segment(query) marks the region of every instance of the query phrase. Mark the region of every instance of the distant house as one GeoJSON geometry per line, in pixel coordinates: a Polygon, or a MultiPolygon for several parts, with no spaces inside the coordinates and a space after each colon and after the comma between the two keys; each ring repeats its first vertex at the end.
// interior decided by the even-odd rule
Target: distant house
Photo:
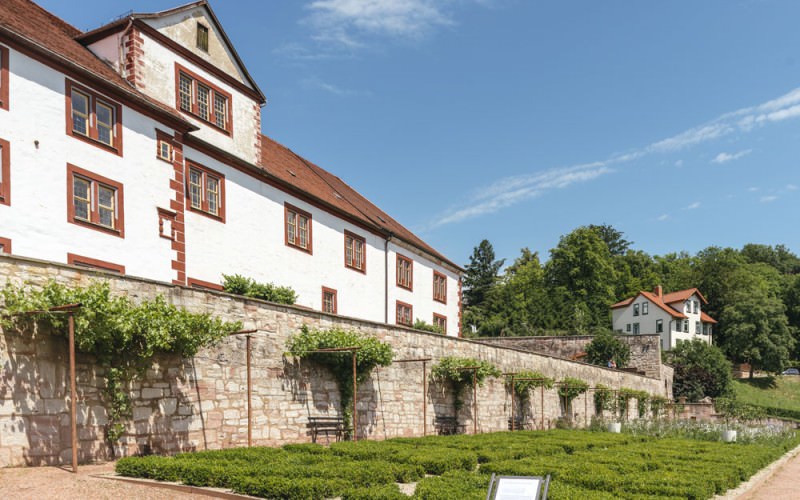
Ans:
{"type": "Polygon", "coordinates": [[[611,305],[613,330],[627,334],[660,334],[662,350],[669,350],[681,342],[700,339],[711,344],[712,336],[712,325],[718,322],[702,311],[702,306],[708,303],[697,287],[665,294],[659,284],[653,292],[641,291],[635,296],[611,305]]]}

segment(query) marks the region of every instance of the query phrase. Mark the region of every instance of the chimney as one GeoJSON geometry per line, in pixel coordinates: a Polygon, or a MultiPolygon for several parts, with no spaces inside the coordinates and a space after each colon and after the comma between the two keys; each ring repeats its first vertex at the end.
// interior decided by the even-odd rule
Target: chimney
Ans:
{"type": "Polygon", "coordinates": [[[658,297],[661,302],[663,302],[663,290],[661,285],[660,284],[655,287],[654,294],[655,295],[658,297]]]}

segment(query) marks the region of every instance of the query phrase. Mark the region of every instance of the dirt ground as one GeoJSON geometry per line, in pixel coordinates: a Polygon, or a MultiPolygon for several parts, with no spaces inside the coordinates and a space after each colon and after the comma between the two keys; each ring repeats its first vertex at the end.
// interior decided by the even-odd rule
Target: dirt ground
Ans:
{"type": "Polygon", "coordinates": [[[204,496],[195,495],[131,484],[113,480],[92,477],[92,475],[113,473],[114,467],[112,462],[107,464],[79,466],[77,475],[72,473],[70,468],[52,467],[8,468],[0,469],[0,500],[37,499],[126,500],[130,499],[143,500],[154,500],[171,499],[179,500],[208,498],[204,496]]]}

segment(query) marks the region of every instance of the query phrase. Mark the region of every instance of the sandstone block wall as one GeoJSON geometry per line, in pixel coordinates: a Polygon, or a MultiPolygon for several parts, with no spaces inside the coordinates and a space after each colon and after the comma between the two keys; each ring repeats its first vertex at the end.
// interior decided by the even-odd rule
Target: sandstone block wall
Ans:
{"type": "MultiPolygon", "coordinates": [[[[500,346],[511,347],[537,353],[571,359],[575,356],[586,352],[586,348],[594,336],[544,336],[542,337],[506,337],[481,339],[481,341],[500,346]]],[[[649,377],[661,378],[660,335],[620,335],[619,339],[629,345],[631,354],[629,367],[645,373],[649,377]]]]}
{"type": "MultiPolygon", "coordinates": [[[[108,280],[113,291],[137,299],[161,294],[170,302],[194,312],[208,312],[223,319],[243,321],[245,328],[258,330],[252,337],[252,436],[255,446],[311,441],[307,425],[309,416],[339,415],[338,387],[325,368],[284,356],[286,340],[303,325],[320,328],[336,326],[354,329],[392,344],[396,360],[430,358],[430,362],[397,362],[374,371],[369,380],[358,388],[357,431],[361,440],[433,434],[436,416],[455,416],[453,391],[432,381],[423,395],[423,381],[437,360],[445,356],[468,356],[490,361],[503,371],[538,370],[558,380],[568,376],[580,378],[590,383],[639,389],[664,396],[672,392],[659,377],[647,377],[519,350],[320,313],[302,308],[271,304],[265,302],[28,259],[0,256],[0,281],[44,283],[51,278],[66,284],[84,285],[94,278],[108,280]]],[[[88,355],[77,355],[79,459],[83,462],[137,453],[159,453],[247,446],[247,391],[245,338],[236,335],[190,359],[159,357],[149,371],[130,388],[134,413],[119,444],[110,449],[103,440],[108,418],[103,399],[104,373],[88,355]]],[[[42,332],[0,331],[0,466],[68,463],[71,456],[68,383],[68,347],[65,338],[42,332]]],[[[463,395],[464,405],[456,415],[468,433],[506,430],[511,413],[511,396],[502,379],[491,379],[477,390],[477,402],[471,392],[463,395]],[[472,418],[477,404],[477,422],[472,418]]],[[[525,405],[516,404],[529,428],[552,427],[559,418],[569,415],[578,426],[588,423],[593,413],[591,395],[577,397],[570,409],[564,409],[555,390],[536,391],[525,405]]]]}

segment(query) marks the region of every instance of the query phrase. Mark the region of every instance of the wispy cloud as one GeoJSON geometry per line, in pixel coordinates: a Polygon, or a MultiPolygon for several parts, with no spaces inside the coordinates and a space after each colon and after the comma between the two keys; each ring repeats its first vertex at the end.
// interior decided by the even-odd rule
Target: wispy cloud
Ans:
{"type": "MultiPolygon", "coordinates": [[[[469,219],[494,212],[532,198],[538,197],[551,190],[579,182],[585,182],[613,172],[610,166],[626,163],[651,155],[673,153],[736,133],[742,134],[773,123],[800,116],[800,87],[782,96],[755,106],[739,109],[722,115],[708,122],[621,155],[613,155],[606,159],[585,164],[542,170],[526,175],[499,179],[472,194],[470,203],[448,209],[434,219],[427,227],[432,228],[469,219]],[[569,184],[553,186],[542,178],[558,177],[563,175],[575,178],[569,184]],[[579,171],[583,175],[574,175],[579,171]],[[482,200],[475,204],[475,199],[482,200]]],[[[732,158],[718,156],[720,163],[749,154],[751,149],[732,154],[722,153],[732,158]]],[[[679,159],[675,166],[683,165],[679,159]]],[[[658,220],[666,220],[666,215],[658,220]]]]}
{"type": "Polygon", "coordinates": [[[721,164],[736,160],[741,158],[751,153],[752,152],[751,148],[734,153],[720,152],[715,158],[711,160],[712,163],[721,164]]]}
{"type": "Polygon", "coordinates": [[[699,202],[694,202],[683,209],[687,210],[691,210],[698,209],[701,205],[701,203],[699,202]]]}
{"type": "Polygon", "coordinates": [[[793,184],[787,184],[785,188],[788,191],[794,191],[798,189],[798,186],[797,186],[793,184]]]}
{"type": "Polygon", "coordinates": [[[760,202],[765,203],[776,201],[779,197],[775,195],[767,195],[769,196],[764,196],[760,198],[760,202]]]}
{"type": "Polygon", "coordinates": [[[369,95],[372,93],[365,91],[361,91],[343,88],[339,86],[323,81],[315,77],[309,77],[301,81],[301,85],[306,88],[321,90],[331,94],[343,97],[362,95],[369,95]]]}
{"type": "Polygon", "coordinates": [[[299,21],[310,31],[310,39],[285,44],[274,52],[289,59],[304,61],[329,58],[353,54],[386,41],[420,41],[440,29],[457,25],[454,11],[458,8],[470,4],[486,8],[494,7],[498,0],[313,0],[305,4],[306,16],[299,21]]]}
{"type": "Polygon", "coordinates": [[[683,166],[684,162],[682,159],[680,159],[674,162],[674,166],[679,168],[683,166]]]}
{"type": "Polygon", "coordinates": [[[658,222],[659,221],[665,221],[669,219],[671,217],[667,214],[663,214],[657,217],[658,222]]]}

